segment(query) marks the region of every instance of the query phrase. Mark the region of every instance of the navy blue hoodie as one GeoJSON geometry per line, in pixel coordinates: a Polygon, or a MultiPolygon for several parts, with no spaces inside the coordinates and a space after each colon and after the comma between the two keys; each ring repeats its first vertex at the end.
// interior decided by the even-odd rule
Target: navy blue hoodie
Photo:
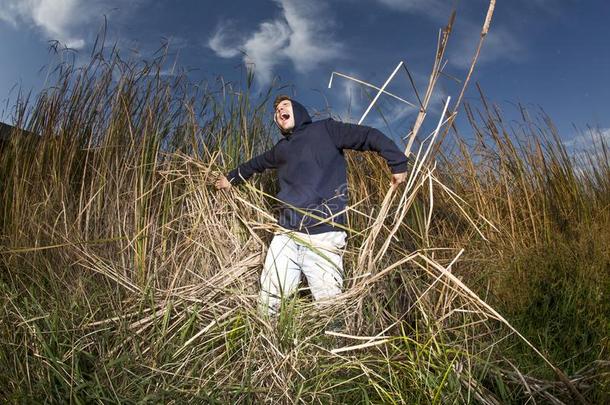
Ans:
{"type": "Polygon", "coordinates": [[[347,190],[346,163],[343,150],[376,151],[387,161],[392,173],[399,173],[407,170],[407,158],[391,140],[378,130],[366,126],[344,123],[329,119],[312,122],[307,110],[298,102],[291,100],[295,124],[294,129],[269,150],[241,165],[228,173],[227,178],[233,185],[237,185],[250,178],[253,174],[262,172],[266,169],[277,169],[280,190],[276,198],[282,201],[279,217],[279,225],[287,229],[313,234],[341,230],[333,224],[345,224],[346,216],[344,212],[348,201],[347,190]]]}

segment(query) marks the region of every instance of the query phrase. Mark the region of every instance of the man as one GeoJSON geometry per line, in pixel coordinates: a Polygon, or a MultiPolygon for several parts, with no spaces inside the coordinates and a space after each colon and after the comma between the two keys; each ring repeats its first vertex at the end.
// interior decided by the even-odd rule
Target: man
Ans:
{"type": "Polygon", "coordinates": [[[272,315],[277,313],[282,297],[289,297],[296,289],[300,280],[301,272],[306,276],[311,293],[316,301],[338,295],[341,291],[343,279],[342,250],[347,236],[344,230],[347,195],[346,163],[343,150],[376,151],[387,161],[392,173],[392,187],[406,180],[407,159],[392,141],[379,131],[370,127],[344,123],[329,119],[313,122],[307,111],[302,105],[286,96],[277,96],[274,105],[274,120],[283,136],[271,149],[241,165],[216,181],[216,188],[226,190],[267,169],[277,169],[280,188],[277,198],[282,205],[278,223],[283,230],[275,234],[269,247],[262,272],[259,302],[262,310],[272,315]]]}

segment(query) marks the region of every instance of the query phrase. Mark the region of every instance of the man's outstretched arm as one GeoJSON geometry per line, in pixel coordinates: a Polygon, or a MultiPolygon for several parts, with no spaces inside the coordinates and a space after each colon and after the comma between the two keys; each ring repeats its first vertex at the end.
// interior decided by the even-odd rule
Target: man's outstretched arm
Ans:
{"type": "Polygon", "coordinates": [[[405,181],[407,176],[407,159],[405,155],[390,138],[386,136],[380,131],[374,128],[362,125],[342,123],[331,119],[327,121],[328,131],[337,148],[342,149],[348,149],[362,151],[374,151],[380,154],[386,161],[392,173],[392,185],[394,186],[405,181]]]}
{"type": "Polygon", "coordinates": [[[276,168],[276,164],[274,148],[271,149],[253,158],[232,170],[226,175],[222,175],[216,180],[215,185],[217,189],[230,189],[232,185],[238,185],[247,180],[255,173],[260,173],[267,169],[271,169],[276,168]]]}

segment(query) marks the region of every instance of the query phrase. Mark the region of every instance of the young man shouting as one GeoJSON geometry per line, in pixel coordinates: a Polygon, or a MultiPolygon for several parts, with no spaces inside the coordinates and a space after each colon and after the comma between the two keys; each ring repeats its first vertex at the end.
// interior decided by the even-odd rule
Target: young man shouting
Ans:
{"type": "Polygon", "coordinates": [[[340,293],[343,281],[342,251],[347,237],[341,226],[346,223],[347,183],[344,149],[378,152],[387,162],[392,173],[391,185],[395,186],[406,180],[407,158],[391,140],[378,130],[366,126],[344,123],[329,119],[312,122],[307,110],[300,104],[286,96],[277,96],[274,105],[274,120],[283,136],[271,149],[241,165],[216,181],[216,189],[228,189],[267,169],[277,169],[280,189],[277,198],[282,204],[278,221],[283,231],[275,234],[269,247],[262,272],[259,300],[262,311],[272,315],[277,313],[282,298],[290,296],[297,289],[302,273],[306,276],[310,290],[315,300],[330,298],[340,293]]]}

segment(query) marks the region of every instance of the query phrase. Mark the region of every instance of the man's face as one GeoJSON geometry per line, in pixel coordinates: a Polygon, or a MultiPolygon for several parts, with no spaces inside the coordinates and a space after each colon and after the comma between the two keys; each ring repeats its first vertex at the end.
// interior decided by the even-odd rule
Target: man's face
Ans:
{"type": "Polygon", "coordinates": [[[294,128],[295,124],[293,112],[292,104],[290,100],[282,100],[278,105],[276,109],[274,118],[279,127],[281,128],[282,132],[286,133],[290,131],[294,128]]]}

